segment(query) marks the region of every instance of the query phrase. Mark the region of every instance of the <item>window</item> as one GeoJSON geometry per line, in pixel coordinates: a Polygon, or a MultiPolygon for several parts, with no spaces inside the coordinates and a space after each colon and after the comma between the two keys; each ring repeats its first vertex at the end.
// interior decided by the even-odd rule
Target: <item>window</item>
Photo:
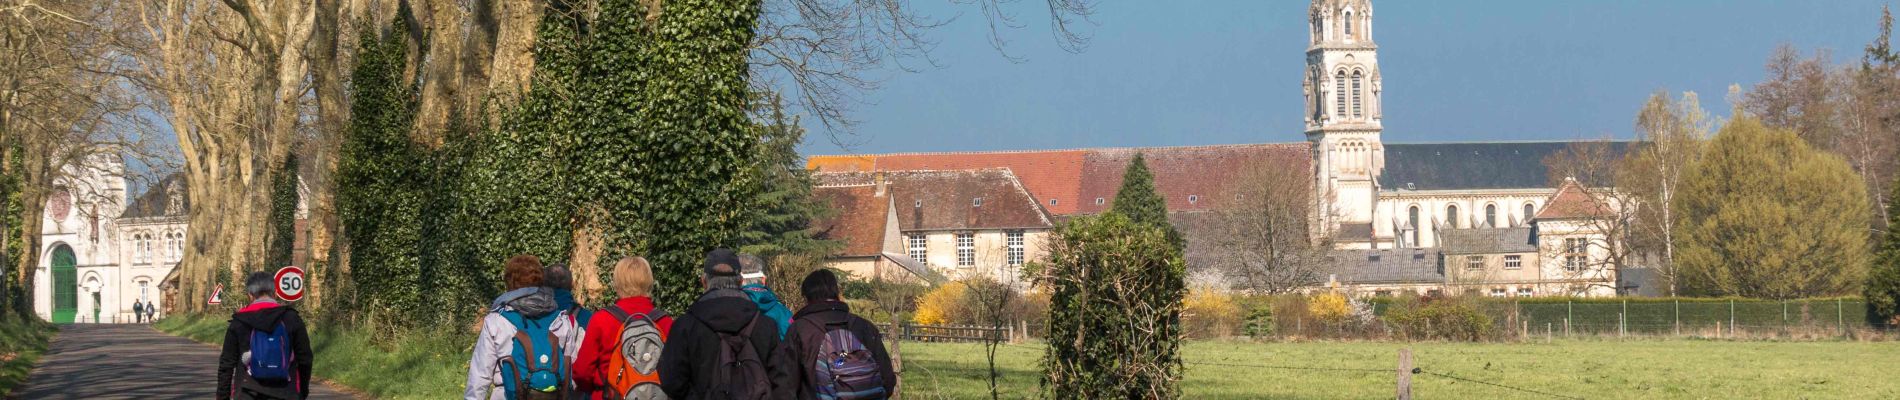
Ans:
{"type": "Polygon", "coordinates": [[[1415,251],[1412,256],[1412,260],[1424,260],[1426,255],[1424,251],[1415,251]]]}
{"type": "Polygon", "coordinates": [[[1198,195],[1188,195],[1188,200],[1190,204],[1195,204],[1197,203],[1199,198],[1198,195]]]}
{"type": "Polygon", "coordinates": [[[1101,198],[1099,197],[1094,200],[1094,204],[1097,205],[1104,205],[1105,203],[1105,198],[1101,198]]]}
{"type": "Polygon", "coordinates": [[[1497,208],[1495,204],[1487,204],[1485,210],[1485,225],[1489,228],[1494,228],[1498,227],[1497,222],[1497,208]]]}
{"type": "Polygon", "coordinates": [[[143,302],[149,301],[148,292],[148,286],[149,282],[145,281],[138,282],[139,290],[139,300],[143,302]]]}
{"type": "Polygon", "coordinates": [[[1336,73],[1335,81],[1335,91],[1336,103],[1334,115],[1342,118],[1348,115],[1346,107],[1347,105],[1347,90],[1346,73],[1343,69],[1336,73]]]}
{"type": "Polygon", "coordinates": [[[1370,262],[1377,262],[1381,261],[1381,255],[1376,253],[1367,255],[1367,260],[1370,262]]]}
{"type": "Polygon", "coordinates": [[[1533,289],[1529,287],[1520,287],[1517,291],[1517,297],[1532,297],[1534,294],[1533,289]]]}
{"type": "Polygon", "coordinates": [[[1351,37],[1353,33],[1352,12],[1346,12],[1344,20],[1344,33],[1347,37],[1351,37]]]}
{"type": "Polygon", "coordinates": [[[1504,268],[1508,270],[1514,270],[1521,269],[1522,265],[1522,260],[1520,255],[1506,255],[1504,258],[1504,268]]]}
{"type": "Polygon", "coordinates": [[[1564,269],[1571,271],[1575,271],[1583,269],[1587,263],[1587,239],[1579,238],[1566,238],[1564,241],[1564,269]]]}
{"type": "Polygon", "coordinates": [[[975,198],[973,198],[972,205],[974,207],[981,207],[983,203],[983,199],[979,197],[975,198]]]}
{"type": "Polygon", "coordinates": [[[1408,219],[1411,230],[1410,245],[1413,247],[1422,247],[1420,239],[1420,231],[1423,230],[1419,227],[1420,209],[1415,205],[1409,208],[1408,215],[1408,219]]]}
{"type": "Polygon", "coordinates": [[[906,236],[909,257],[915,261],[922,263],[928,264],[928,256],[927,239],[925,235],[921,234],[911,234],[906,236]]]}
{"type": "Polygon", "coordinates": [[[1477,255],[1471,255],[1466,257],[1466,266],[1467,270],[1480,270],[1484,269],[1485,260],[1483,256],[1477,255]]]}
{"type": "Polygon", "coordinates": [[[1502,288],[1492,288],[1490,291],[1490,297],[1506,297],[1506,289],[1502,288]]]}
{"type": "Polygon", "coordinates": [[[1023,231],[1011,231],[1006,233],[1007,261],[1007,265],[1014,267],[1023,265],[1025,256],[1025,240],[1023,231]]]}
{"type": "Polygon", "coordinates": [[[1352,117],[1356,118],[1363,118],[1362,87],[1362,83],[1363,77],[1361,71],[1354,71],[1352,75],[1351,86],[1352,117]]]}
{"type": "Polygon", "coordinates": [[[975,256],[974,235],[971,233],[958,233],[955,238],[956,242],[957,265],[961,267],[975,266],[975,256]]]}
{"type": "Polygon", "coordinates": [[[1533,217],[1535,208],[1534,204],[1530,203],[1526,203],[1523,207],[1523,214],[1522,221],[1528,226],[1533,217]]]}
{"type": "Polygon", "coordinates": [[[1448,227],[1455,229],[1459,227],[1459,222],[1458,207],[1455,205],[1447,205],[1446,212],[1447,216],[1446,218],[1448,227]]]}
{"type": "Polygon", "coordinates": [[[1058,205],[1058,200],[1053,198],[1048,201],[1049,205],[1053,206],[1058,205]]]}

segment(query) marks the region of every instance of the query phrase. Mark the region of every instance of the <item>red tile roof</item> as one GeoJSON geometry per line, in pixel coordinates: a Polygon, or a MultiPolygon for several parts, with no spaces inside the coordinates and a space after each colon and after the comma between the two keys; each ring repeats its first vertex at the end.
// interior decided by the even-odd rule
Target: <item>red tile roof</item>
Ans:
{"type": "Polygon", "coordinates": [[[827,202],[836,211],[833,215],[824,219],[813,221],[812,225],[819,238],[843,241],[844,247],[838,255],[850,257],[878,255],[882,253],[885,230],[889,214],[889,198],[877,196],[873,186],[850,186],[846,187],[818,187],[813,190],[813,196],[827,202]]]}
{"type": "MultiPolygon", "coordinates": [[[[1157,188],[1167,200],[1170,211],[1206,210],[1219,205],[1220,200],[1247,167],[1261,163],[1283,166],[1290,173],[1311,174],[1311,158],[1308,143],[1300,143],[1141,148],[1082,149],[1069,150],[826,156],[811,157],[807,167],[823,172],[930,170],[964,170],[988,168],[1006,168],[1014,173],[1038,204],[1057,216],[1098,213],[1106,210],[1120,184],[1124,169],[1136,153],[1144,154],[1150,169],[1155,175],[1157,188]],[[1102,205],[1094,203],[1097,198],[1103,199],[1102,205]]],[[[900,215],[906,203],[899,201],[900,215]]]]}
{"type": "Polygon", "coordinates": [[[993,168],[975,170],[860,172],[814,173],[821,186],[875,187],[878,179],[882,178],[887,186],[886,193],[894,202],[900,230],[906,231],[927,230],[1002,229],[1024,229],[1047,228],[1053,225],[1050,218],[1009,169],[993,168]]]}
{"type": "Polygon", "coordinates": [[[1545,204],[1543,208],[1536,214],[1536,219],[1557,219],[1598,217],[1611,214],[1609,207],[1590,194],[1586,188],[1574,180],[1567,179],[1545,204]]]}

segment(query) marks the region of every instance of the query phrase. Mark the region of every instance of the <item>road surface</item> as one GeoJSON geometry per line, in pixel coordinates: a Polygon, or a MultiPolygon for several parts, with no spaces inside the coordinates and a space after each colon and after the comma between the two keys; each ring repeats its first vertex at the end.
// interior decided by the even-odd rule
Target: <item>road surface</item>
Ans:
{"type": "MultiPolygon", "coordinates": [[[[216,391],[217,348],[160,332],[148,325],[130,324],[73,324],[63,326],[22,387],[8,397],[24,399],[212,399],[216,391]]],[[[312,388],[311,399],[352,399],[347,394],[319,383],[312,388]]]]}

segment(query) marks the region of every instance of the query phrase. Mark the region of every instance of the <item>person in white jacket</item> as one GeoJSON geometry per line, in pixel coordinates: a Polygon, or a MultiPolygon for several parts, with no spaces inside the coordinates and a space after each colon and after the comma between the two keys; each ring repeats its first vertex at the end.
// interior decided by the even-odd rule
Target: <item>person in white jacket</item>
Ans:
{"type": "MultiPolygon", "coordinates": [[[[506,400],[500,361],[512,354],[517,328],[500,313],[507,311],[517,312],[528,318],[539,318],[559,311],[552,291],[542,287],[543,268],[538,258],[530,255],[519,255],[508,259],[504,272],[504,279],[508,291],[495,300],[483,320],[481,330],[474,347],[463,396],[464,400],[506,400]]],[[[569,318],[554,318],[555,322],[549,326],[550,336],[560,347],[567,364],[571,365],[581,346],[580,331],[569,318]]],[[[563,379],[563,384],[571,385],[571,379],[563,379]]]]}

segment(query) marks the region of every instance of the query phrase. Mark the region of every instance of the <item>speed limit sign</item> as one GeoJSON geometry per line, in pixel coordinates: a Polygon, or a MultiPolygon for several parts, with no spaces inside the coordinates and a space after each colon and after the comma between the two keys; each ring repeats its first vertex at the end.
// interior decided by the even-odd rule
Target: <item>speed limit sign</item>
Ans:
{"type": "Polygon", "coordinates": [[[276,288],[276,294],[278,298],[284,301],[295,301],[300,300],[303,295],[305,287],[304,271],[300,268],[295,266],[289,266],[281,269],[275,274],[276,288]]]}

